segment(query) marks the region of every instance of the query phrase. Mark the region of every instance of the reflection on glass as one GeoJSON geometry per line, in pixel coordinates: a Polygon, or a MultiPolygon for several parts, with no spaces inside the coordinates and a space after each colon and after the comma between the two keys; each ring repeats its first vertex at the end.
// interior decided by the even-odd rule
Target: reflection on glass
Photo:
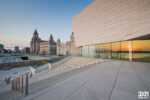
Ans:
{"type": "Polygon", "coordinates": [[[112,59],[120,59],[121,53],[120,55],[121,49],[121,42],[114,42],[116,43],[112,43],[112,59]]]}
{"type": "Polygon", "coordinates": [[[126,41],[110,43],[102,44],[87,46],[83,46],[82,49],[82,56],[89,57],[105,58],[120,59],[125,60],[129,60],[129,56],[133,61],[141,61],[150,62],[150,40],[134,40],[130,41],[126,41]]]}
{"type": "Polygon", "coordinates": [[[95,55],[96,53],[95,57],[98,58],[100,57],[99,53],[100,49],[99,50],[99,45],[95,45],[95,55]]]}
{"type": "Polygon", "coordinates": [[[89,57],[95,57],[96,56],[95,51],[95,46],[93,45],[94,46],[89,46],[89,55],[88,53],[89,57]]]}
{"type": "Polygon", "coordinates": [[[135,40],[133,41],[132,42],[132,49],[133,57],[133,61],[139,61],[146,62],[150,62],[150,40],[135,40]]]}
{"type": "Polygon", "coordinates": [[[104,49],[103,44],[98,44],[100,45],[96,45],[96,57],[99,57],[104,58],[104,49]]]}
{"type": "Polygon", "coordinates": [[[129,47],[130,41],[125,41],[121,42],[121,55],[120,59],[125,60],[129,60],[129,47]]]}
{"type": "Polygon", "coordinates": [[[82,56],[87,57],[88,57],[88,46],[84,46],[83,48],[82,46],[82,56]]]}
{"type": "Polygon", "coordinates": [[[106,43],[108,44],[103,44],[104,50],[104,58],[111,58],[111,43],[106,43]]]}

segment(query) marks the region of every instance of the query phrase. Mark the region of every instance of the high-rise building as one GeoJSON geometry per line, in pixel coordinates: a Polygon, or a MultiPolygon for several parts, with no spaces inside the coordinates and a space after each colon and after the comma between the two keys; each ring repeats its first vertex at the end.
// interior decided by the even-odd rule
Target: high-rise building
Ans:
{"type": "Polygon", "coordinates": [[[4,49],[4,45],[2,44],[0,44],[0,50],[3,50],[4,49]]]}
{"type": "Polygon", "coordinates": [[[78,46],[82,47],[82,56],[95,57],[109,58],[116,59],[130,60],[137,61],[143,61],[150,62],[150,0],[94,0],[94,2],[87,7],[76,16],[72,19],[73,30],[75,34],[75,42],[76,46],[78,46]]]}
{"type": "Polygon", "coordinates": [[[22,51],[22,52],[26,54],[30,54],[30,48],[28,47],[24,47],[22,51]]]}
{"type": "Polygon", "coordinates": [[[4,45],[2,44],[0,44],[0,53],[3,53],[4,51],[4,45]]]}
{"type": "Polygon", "coordinates": [[[19,46],[15,46],[14,49],[15,53],[18,53],[19,51],[19,46]]]}

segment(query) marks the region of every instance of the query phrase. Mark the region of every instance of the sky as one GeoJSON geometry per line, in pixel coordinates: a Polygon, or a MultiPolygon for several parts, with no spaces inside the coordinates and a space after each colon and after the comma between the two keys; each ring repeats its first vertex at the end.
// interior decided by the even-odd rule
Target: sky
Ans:
{"type": "Polygon", "coordinates": [[[73,17],[74,17],[95,0],[0,0],[0,44],[4,45],[6,49],[14,49],[14,46],[18,46],[21,48],[25,47],[30,46],[30,41],[32,37],[34,30],[37,29],[39,36],[42,40],[48,40],[51,32],[55,41],[59,38],[60,38],[62,42],[64,42],[68,41],[73,30],[71,21],[73,17]]]}

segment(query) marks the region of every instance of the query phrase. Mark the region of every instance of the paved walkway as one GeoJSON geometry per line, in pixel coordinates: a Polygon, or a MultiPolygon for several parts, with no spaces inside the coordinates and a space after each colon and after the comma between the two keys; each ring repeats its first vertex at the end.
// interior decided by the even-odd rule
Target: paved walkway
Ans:
{"type": "Polygon", "coordinates": [[[113,61],[105,62],[94,65],[89,69],[81,73],[74,75],[74,76],[57,83],[58,84],[53,85],[26,97],[22,98],[24,100],[138,100],[138,91],[150,91],[150,63],[146,63],[132,62],[127,61],[111,60],[113,61]]]}

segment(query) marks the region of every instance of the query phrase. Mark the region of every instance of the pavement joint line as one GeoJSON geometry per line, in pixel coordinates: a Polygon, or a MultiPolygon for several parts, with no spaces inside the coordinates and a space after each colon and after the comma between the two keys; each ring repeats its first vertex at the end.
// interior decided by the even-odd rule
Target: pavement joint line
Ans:
{"type": "MultiPolygon", "coordinates": [[[[85,82],[73,91],[61,100],[66,100],[66,98],[67,98],[71,95],[76,91],[86,84],[90,81],[92,80],[90,79],[92,79],[98,74],[94,73],[96,74],[92,76],[94,77],[92,77],[85,82]]],[[[104,71],[108,66],[106,66],[100,71],[104,71]]],[[[91,68],[92,68],[92,67],[91,66],[91,68]]]]}
{"type": "MultiPolygon", "coordinates": [[[[55,72],[60,71],[61,71],[63,67],[60,68],[57,68],[57,69],[53,71],[49,71],[48,73],[53,72],[57,71],[55,72]]],[[[96,64],[97,63],[91,63],[87,65],[91,67],[91,65],[96,64]]],[[[75,67],[75,69],[81,68],[82,66],[79,66],[80,67],[75,67]]],[[[85,66],[83,66],[83,67],[87,67],[85,66]]],[[[69,69],[71,68],[69,67],[68,67],[69,69]]]]}
{"type": "Polygon", "coordinates": [[[119,66],[119,68],[116,79],[115,80],[114,84],[111,90],[108,100],[110,100],[112,94],[117,81],[120,71],[122,63],[121,61],[121,64],[117,65],[119,66]]]}
{"type": "MultiPolygon", "coordinates": [[[[49,85],[47,88],[51,88],[51,90],[52,90],[59,85],[66,82],[67,81],[73,79],[73,78],[78,76],[78,74],[76,75],[71,77],[56,84],[50,87],[49,85]]],[[[44,94],[48,92],[49,90],[46,91],[37,96],[31,99],[32,100],[34,100],[40,96],[41,96],[41,94],[44,94]]],[[[33,93],[29,95],[34,95],[34,93],[33,93]]],[[[89,68],[92,68],[90,65],[89,68]]],[[[84,71],[83,72],[88,71],[86,70],[84,71]]],[[[104,69],[105,69],[105,68],[104,67],[104,69]]],[[[82,73],[82,72],[81,72],[81,73],[82,73]]]]}
{"type": "MultiPolygon", "coordinates": [[[[73,76],[70,78],[60,82],[55,85],[52,86],[52,90],[54,86],[55,87],[60,84],[66,82],[66,81],[78,76],[78,74],[74,76],[73,76]]],[[[33,98],[35,99],[40,96],[36,96],[36,97],[33,98]]],[[[90,65],[89,68],[92,68],[90,65]]],[[[34,94],[33,92],[31,95],[34,94]]],[[[86,69],[85,71],[87,71],[86,69]]],[[[44,93],[46,93],[45,91],[44,93]]],[[[83,70],[83,72],[84,72],[84,71],[83,70]]],[[[49,86],[48,85],[48,87],[49,87],[49,86]]],[[[48,89],[48,91],[49,91],[49,90],[48,89]]],[[[43,93],[42,92],[42,94],[43,94],[43,93]]],[[[32,100],[33,100],[33,99],[32,98],[32,100]]]]}
{"type": "Polygon", "coordinates": [[[147,86],[141,77],[138,71],[137,70],[136,65],[135,67],[135,63],[134,65],[131,61],[131,63],[133,66],[137,74],[137,76],[139,79],[139,81],[140,79],[143,84],[146,90],[149,91],[149,90],[147,86]]]}

